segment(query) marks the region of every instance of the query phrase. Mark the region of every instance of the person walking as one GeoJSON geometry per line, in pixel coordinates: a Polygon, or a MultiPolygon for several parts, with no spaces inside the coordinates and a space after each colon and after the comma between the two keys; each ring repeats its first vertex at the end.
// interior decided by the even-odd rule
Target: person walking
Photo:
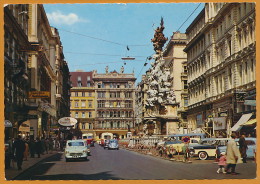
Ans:
{"type": "Polygon", "coordinates": [[[49,139],[47,137],[44,141],[46,153],[47,155],[49,151],[49,139]]]}
{"type": "Polygon", "coordinates": [[[25,146],[24,157],[24,161],[27,161],[28,160],[29,148],[28,142],[25,140],[24,139],[25,146]]]}
{"type": "Polygon", "coordinates": [[[190,156],[189,146],[189,142],[184,142],[184,146],[182,147],[182,151],[184,155],[183,156],[183,162],[186,162],[191,163],[190,156]]]}
{"type": "Polygon", "coordinates": [[[241,156],[239,150],[235,141],[236,135],[235,133],[232,133],[231,136],[232,139],[228,141],[227,146],[226,155],[227,153],[226,160],[227,165],[226,172],[229,173],[230,173],[229,171],[231,168],[231,172],[232,175],[236,175],[239,174],[235,172],[236,164],[242,163],[241,158],[241,156]]]}
{"type": "Polygon", "coordinates": [[[227,172],[225,172],[226,158],[225,152],[222,152],[220,157],[219,160],[218,165],[219,167],[217,171],[218,175],[220,172],[221,171],[223,171],[221,172],[225,174],[227,172]]]}
{"type": "Polygon", "coordinates": [[[246,159],[247,155],[246,152],[248,148],[247,145],[245,138],[245,134],[243,133],[240,138],[239,141],[239,150],[244,164],[245,162],[246,164],[246,159]]]}
{"type": "Polygon", "coordinates": [[[39,159],[40,157],[41,152],[42,154],[42,146],[41,141],[38,136],[36,139],[35,145],[35,149],[36,153],[38,156],[39,159]]]}
{"type": "Polygon", "coordinates": [[[54,147],[54,143],[51,137],[49,139],[49,150],[51,154],[52,152],[54,147]]]}
{"type": "Polygon", "coordinates": [[[19,135],[17,139],[15,141],[13,145],[13,151],[14,149],[13,153],[14,152],[17,163],[18,170],[22,170],[22,164],[24,155],[25,147],[25,143],[22,139],[20,135],[19,135]]]}
{"type": "Polygon", "coordinates": [[[45,148],[45,141],[44,137],[42,137],[40,143],[41,141],[41,153],[43,156],[46,149],[45,148]]]}
{"type": "Polygon", "coordinates": [[[28,144],[29,144],[30,157],[33,158],[35,157],[35,142],[33,138],[30,138],[30,140],[28,144]]]}

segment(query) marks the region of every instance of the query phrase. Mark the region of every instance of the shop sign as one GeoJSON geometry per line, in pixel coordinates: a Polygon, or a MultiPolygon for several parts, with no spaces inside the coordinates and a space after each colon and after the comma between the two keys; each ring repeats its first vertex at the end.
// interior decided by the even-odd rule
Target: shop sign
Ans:
{"type": "Polygon", "coordinates": [[[216,117],[218,118],[213,118],[213,129],[216,130],[222,130],[226,129],[226,117],[216,117]]]}
{"type": "Polygon", "coordinates": [[[29,98],[49,98],[50,96],[50,92],[48,91],[30,91],[28,97],[29,98]]]}
{"type": "Polygon", "coordinates": [[[204,123],[202,120],[202,114],[198,114],[200,115],[197,115],[196,119],[197,127],[201,127],[205,124],[204,123]]]}
{"type": "Polygon", "coordinates": [[[4,123],[6,128],[10,128],[14,126],[12,124],[9,120],[5,120],[4,123]]]}
{"type": "Polygon", "coordinates": [[[77,122],[78,121],[74,118],[70,117],[64,117],[60,119],[59,118],[58,122],[60,125],[65,126],[74,126],[77,122]]]}
{"type": "Polygon", "coordinates": [[[256,100],[245,100],[244,105],[255,106],[256,106],[256,100]]]}

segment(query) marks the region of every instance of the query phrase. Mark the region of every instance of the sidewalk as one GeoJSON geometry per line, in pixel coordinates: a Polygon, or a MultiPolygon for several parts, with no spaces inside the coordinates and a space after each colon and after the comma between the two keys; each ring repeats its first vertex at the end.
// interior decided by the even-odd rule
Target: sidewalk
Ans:
{"type": "Polygon", "coordinates": [[[54,152],[42,155],[41,156],[39,159],[35,153],[36,158],[35,156],[35,158],[30,158],[29,156],[27,161],[23,161],[22,168],[22,170],[18,170],[17,168],[17,164],[18,163],[14,162],[14,166],[13,168],[11,163],[11,168],[7,169],[5,169],[5,176],[6,180],[12,180],[17,176],[22,173],[29,168],[43,160],[56,154],[62,151],[52,151],[54,152]]]}

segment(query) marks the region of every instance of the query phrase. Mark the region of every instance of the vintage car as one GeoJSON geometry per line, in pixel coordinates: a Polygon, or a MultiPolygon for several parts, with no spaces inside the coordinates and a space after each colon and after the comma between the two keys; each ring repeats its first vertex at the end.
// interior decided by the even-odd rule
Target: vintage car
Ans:
{"type": "Polygon", "coordinates": [[[215,157],[216,159],[216,150],[218,147],[225,146],[228,140],[230,140],[230,138],[205,138],[200,140],[199,144],[190,145],[189,147],[190,153],[193,156],[199,156],[197,157],[201,160],[205,160],[211,157],[215,157]]]}
{"type": "MultiPolygon", "coordinates": [[[[248,148],[246,154],[247,154],[247,158],[255,158],[256,148],[256,138],[248,137],[245,138],[247,145],[248,148]]],[[[217,150],[217,156],[219,157],[221,152],[226,152],[226,148],[228,147],[225,146],[220,146],[222,147],[218,147],[217,150]]],[[[238,144],[239,139],[235,139],[236,142],[238,147],[239,147],[239,142],[238,144]]]]}
{"type": "Polygon", "coordinates": [[[108,149],[115,149],[119,150],[118,140],[114,139],[110,139],[108,145],[108,149]]]}
{"type": "Polygon", "coordinates": [[[65,156],[66,162],[70,160],[68,159],[82,159],[80,158],[87,160],[88,154],[88,150],[86,142],[83,140],[68,140],[66,144],[65,151],[65,156]]]}
{"type": "MultiPolygon", "coordinates": [[[[165,148],[166,146],[166,150],[168,150],[168,153],[174,155],[179,153],[182,154],[182,147],[184,146],[184,142],[179,140],[171,140],[169,141],[165,141],[164,144],[165,148]]],[[[199,141],[195,138],[190,138],[189,144],[190,146],[193,145],[198,145],[199,141]]]]}
{"type": "Polygon", "coordinates": [[[108,148],[109,140],[105,140],[104,143],[104,147],[103,145],[104,149],[108,148]]]}

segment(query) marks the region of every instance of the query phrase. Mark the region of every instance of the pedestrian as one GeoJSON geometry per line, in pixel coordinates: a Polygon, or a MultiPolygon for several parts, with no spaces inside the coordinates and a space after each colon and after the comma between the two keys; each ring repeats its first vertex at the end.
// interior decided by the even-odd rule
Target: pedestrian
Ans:
{"type": "Polygon", "coordinates": [[[49,139],[49,149],[50,153],[52,153],[54,145],[54,143],[51,137],[49,139]]]}
{"type": "Polygon", "coordinates": [[[20,135],[19,135],[17,139],[15,141],[13,145],[13,148],[17,164],[18,170],[22,170],[22,164],[24,155],[25,147],[25,143],[22,139],[20,135]]]}
{"type": "Polygon", "coordinates": [[[247,145],[245,138],[245,134],[243,132],[242,134],[238,142],[239,142],[239,150],[244,164],[245,162],[246,164],[246,160],[247,154],[246,153],[248,148],[247,145]]]}
{"type": "Polygon", "coordinates": [[[184,146],[182,147],[183,157],[183,162],[186,162],[191,163],[190,156],[189,146],[189,142],[184,142],[184,146]]]}
{"type": "Polygon", "coordinates": [[[8,145],[9,145],[8,148],[9,155],[12,168],[16,167],[15,166],[15,159],[13,146],[14,142],[14,138],[9,138],[8,145]]]}
{"type": "Polygon", "coordinates": [[[39,159],[40,157],[41,152],[42,154],[42,146],[41,141],[38,136],[36,139],[35,145],[35,149],[36,153],[38,156],[39,159]]]}
{"type": "Polygon", "coordinates": [[[47,137],[44,141],[46,153],[47,155],[49,151],[49,139],[47,137]]]}
{"type": "Polygon", "coordinates": [[[44,137],[42,137],[40,143],[41,141],[41,153],[43,156],[46,149],[45,148],[45,141],[44,137]]]}
{"type": "Polygon", "coordinates": [[[238,148],[235,141],[236,135],[235,133],[232,133],[231,136],[232,139],[228,141],[227,145],[226,156],[227,154],[226,159],[227,166],[226,171],[227,173],[231,173],[232,175],[236,175],[239,174],[235,172],[236,164],[242,163],[241,158],[241,156],[238,148]],[[231,172],[228,171],[231,169],[231,172]]]}
{"type": "Polygon", "coordinates": [[[35,142],[33,138],[31,136],[29,143],[28,142],[29,145],[30,157],[33,158],[35,157],[35,142]]]}
{"type": "Polygon", "coordinates": [[[25,146],[24,157],[24,161],[27,161],[28,160],[29,148],[28,141],[26,140],[24,140],[25,146]]]}
{"type": "Polygon", "coordinates": [[[226,158],[225,152],[222,152],[218,162],[219,169],[218,167],[217,173],[220,173],[220,171],[223,171],[221,172],[225,174],[227,172],[225,172],[226,158]]]}

